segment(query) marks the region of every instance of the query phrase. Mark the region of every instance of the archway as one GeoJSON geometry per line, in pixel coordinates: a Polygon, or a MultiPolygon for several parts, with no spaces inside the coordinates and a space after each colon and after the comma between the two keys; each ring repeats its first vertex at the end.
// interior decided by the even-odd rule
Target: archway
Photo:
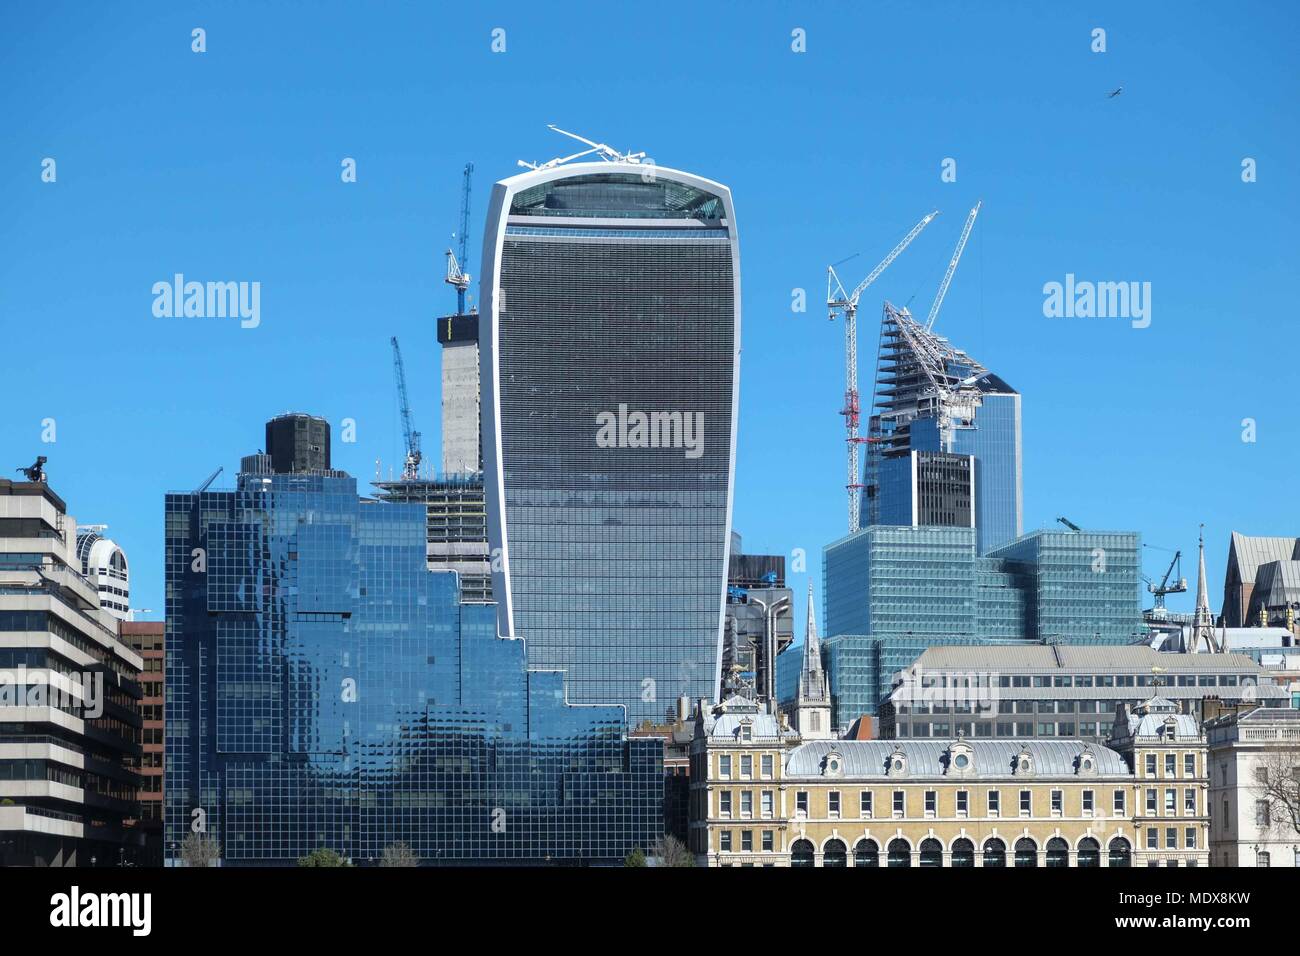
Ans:
{"type": "Polygon", "coordinates": [[[1077,855],[1077,866],[1085,868],[1094,868],[1100,866],[1100,846],[1097,840],[1090,838],[1083,838],[1079,843],[1077,855]]]}
{"type": "Polygon", "coordinates": [[[1006,845],[1001,839],[991,838],[983,845],[983,867],[998,867],[1005,868],[1007,863],[1006,856],[1006,845]]]}
{"type": "Polygon", "coordinates": [[[823,867],[838,868],[847,868],[847,847],[841,840],[831,839],[825,846],[823,850],[823,867]]]}
{"type": "Polygon", "coordinates": [[[967,868],[975,866],[975,848],[973,842],[965,838],[959,838],[952,844],[951,859],[951,866],[956,867],[967,868]]]}
{"type": "Polygon", "coordinates": [[[936,868],[942,866],[942,856],[943,852],[942,845],[937,839],[928,838],[920,843],[919,866],[925,868],[936,868]]]}
{"type": "Polygon", "coordinates": [[[814,848],[812,843],[804,838],[795,842],[791,849],[791,867],[814,867],[814,848]]]}
{"type": "Polygon", "coordinates": [[[911,866],[911,849],[907,841],[901,838],[896,838],[889,843],[887,851],[887,866],[904,868],[911,866]]]}
{"type": "Polygon", "coordinates": [[[1037,855],[1037,846],[1034,840],[1024,837],[1017,841],[1014,848],[1014,866],[1030,868],[1038,866],[1037,855]]]}
{"type": "Polygon", "coordinates": [[[854,851],[855,867],[879,867],[879,848],[875,841],[870,839],[862,839],[857,842],[854,851]]]}
{"type": "Polygon", "coordinates": [[[1131,848],[1129,843],[1125,838],[1116,837],[1109,843],[1108,866],[1113,867],[1131,867],[1131,848]]]}

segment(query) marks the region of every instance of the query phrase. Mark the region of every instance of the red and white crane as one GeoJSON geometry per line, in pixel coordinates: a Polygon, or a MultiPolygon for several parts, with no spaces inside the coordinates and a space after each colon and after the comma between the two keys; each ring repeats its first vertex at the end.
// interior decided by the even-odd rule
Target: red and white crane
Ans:
{"type": "MultiPolygon", "coordinates": [[[[857,384],[857,335],[856,316],[860,296],[907,247],[940,212],[936,210],[925,216],[851,292],[846,291],[833,266],[828,266],[828,317],[832,322],[839,313],[845,318],[846,385],[844,408],[839,413],[845,417],[847,433],[848,516],[850,533],[859,530],[860,512],[859,445],[866,440],[859,436],[861,408],[857,384]]],[[[951,276],[951,266],[945,284],[951,276]]]]}

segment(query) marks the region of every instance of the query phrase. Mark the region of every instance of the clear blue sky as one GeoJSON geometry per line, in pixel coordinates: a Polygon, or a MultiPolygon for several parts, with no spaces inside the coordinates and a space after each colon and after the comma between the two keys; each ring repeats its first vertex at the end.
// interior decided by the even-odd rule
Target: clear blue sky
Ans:
{"type": "MultiPolygon", "coordinates": [[[[1025,527],[1048,526],[1061,514],[1086,527],[1141,530],[1145,541],[1194,555],[1198,521],[1207,524],[1212,602],[1217,609],[1229,532],[1297,534],[1296,224],[1300,216],[1296,6],[1289,4],[1107,4],[1085,13],[1072,4],[697,4],[676,13],[655,4],[357,4],[5,4],[0,13],[0,347],[4,384],[0,465],[7,472],[45,453],[52,484],[81,522],[105,522],[131,558],[135,605],[162,610],[163,492],[195,487],[220,464],[231,481],[240,456],[261,447],[263,420],[291,408],[359,422],[356,445],[335,444],[335,462],[367,485],[377,457],[395,465],[401,446],[388,336],[400,336],[425,447],[437,448],[438,356],[431,318],[452,309],[441,255],[456,224],[462,163],[475,161],[472,273],[490,182],[516,172],[515,159],[543,159],[571,151],[548,122],[725,182],[734,190],[742,251],[744,335],[736,523],[750,552],[805,550],[817,575],[822,545],[843,534],[842,329],[823,314],[826,264],[861,251],[845,272],[855,281],[928,209],[944,213],[870,291],[862,309],[863,388],[869,390],[881,297],[927,308],[966,211],[980,197],[985,204],[937,328],[1024,394],[1025,527]],[[179,271],[191,279],[260,281],[262,326],[249,330],[228,319],[154,319],[151,286],[179,271]],[[1071,273],[1091,280],[1152,282],[1152,326],[1138,331],[1121,319],[1044,319],[1042,285],[1071,273]],[[1242,157],[1258,160],[1258,183],[1241,183],[1242,157]],[[807,289],[809,312],[791,314],[792,288],[807,289]],[[358,183],[340,182],[342,158],[357,159],[358,183]],[[1107,53],[1090,52],[1092,27],[1107,29],[1107,53]],[[191,28],[207,29],[207,53],[191,53],[191,28]],[[944,157],[957,159],[957,183],[939,181],[944,157]],[[57,160],[57,183],[41,183],[42,158],[57,160]],[[41,444],[43,418],[57,420],[57,443],[41,444]],[[807,30],[807,53],[791,52],[792,29],[807,30]],[[506,53],[490,51],[494,27],[506,29],[506,53]],[[1257,442],[1240,440],[1245,417],[1257,420],[1257,442]]],[[[1161,573],[1167,554],[1149,551],[1146,572],[1161,573]]]]}

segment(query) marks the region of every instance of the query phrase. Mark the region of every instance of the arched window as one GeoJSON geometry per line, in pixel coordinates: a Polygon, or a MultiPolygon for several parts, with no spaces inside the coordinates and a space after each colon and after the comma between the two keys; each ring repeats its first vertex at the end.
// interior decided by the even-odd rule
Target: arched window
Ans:
{"type": "Polygon", "coordinates": [[[1060,838],[1051,838],[1046,845],[1046,867],[1068,867],[1069,850],[1067,842],[1060,838]]]}
{"type": "Polygon", "coordinates": [[[1108,865],[1112,867],[1131,867],[1131,850],[1129,842],[1121,837],[1117,837],[1109,842],[1108,865]]]}
{"type": "Polygon", "coordinates": [[[843,868],[847,867],[847,847],[843,842],[837,839],[833,839],[826,844],[823,850],[823,867],[843,868]]]}
{"type": "Polygon", "coordinates": [[[1033,839],[1025,837],[1017,841],[1014,848],[1014,867],[1037,867],[1037,846],[1033,839]]]}
{"type": "Polygon", "coordinates": [[[952,844],[951,863],[952,867],[974,867],[975,850],[973,842],[965,838],[960,838],[952,844]]]}
{"type": "Polygon", "coordinates": [[[1077,866],[1091,868],[1100,866],[1100,847],[1099,842],[1091,838],[1083,838],[1078,845],[1077,866]]]}
{"type": "Polygon", "coordinates": [[[937,839],[929,838],[921,842],[919,865],[927,868],[942,867],[942,845],[937,839]]]}
{"type": "Polygon", "coordinates": [[[814,867],[814,848],[811,842],[801,838],[795,842],[791,849],[791,867],[814,867]]]}
{"type": "Polygon", "coordinates": [[[983,849],[983,867],[1006,867],[1006,845],[1001,839],[991,838],[985,842],[983,849]]]}
{"type": "Polygon", "coordinates": [[[887,853],[887,867],[910,867],[911,859],[911,851],[908,842],[901,838],[896,838],[889,843],[887,853]]]}
{"type": "Polygon", "coordinates": [[[868,839],[862,839],[856,844],[854,852],[856,867],[879,867],[879,848],[875,841],[868,839]]]}

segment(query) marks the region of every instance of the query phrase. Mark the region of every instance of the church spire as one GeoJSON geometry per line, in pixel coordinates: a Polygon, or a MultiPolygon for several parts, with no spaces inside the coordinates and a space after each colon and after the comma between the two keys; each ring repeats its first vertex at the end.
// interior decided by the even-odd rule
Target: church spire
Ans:
{"type": "Polygon", "coordinates": [[[796,698],[794,719],[796,728],[804,739],[831,739],[833,735],[831,724],[831,699],[828,677],[822,666],[820,646],[815,617],[815,601],[811,582],[808,591],[808,612],[802,663],[796,698]]]}
{"type": "Polygon", "coordinates": [[[820,646],[815,617],[815,602],[812,583],[810,581],[808,588],[807,618],[803,664],[803,674],[808,675],[821,672],[821,663],[820,646]]]}
{"type": "Polygon", "coordinates": [[[1214,632],[1214,621],[1208,606],[1208,589],[1204,555],[1203,523],[1199,538],[1199,561],[1196,605],[1188,651],[1198,652],[1203,639],[1208,651],[1217,652],[1221,650],[1214,632]]]}

